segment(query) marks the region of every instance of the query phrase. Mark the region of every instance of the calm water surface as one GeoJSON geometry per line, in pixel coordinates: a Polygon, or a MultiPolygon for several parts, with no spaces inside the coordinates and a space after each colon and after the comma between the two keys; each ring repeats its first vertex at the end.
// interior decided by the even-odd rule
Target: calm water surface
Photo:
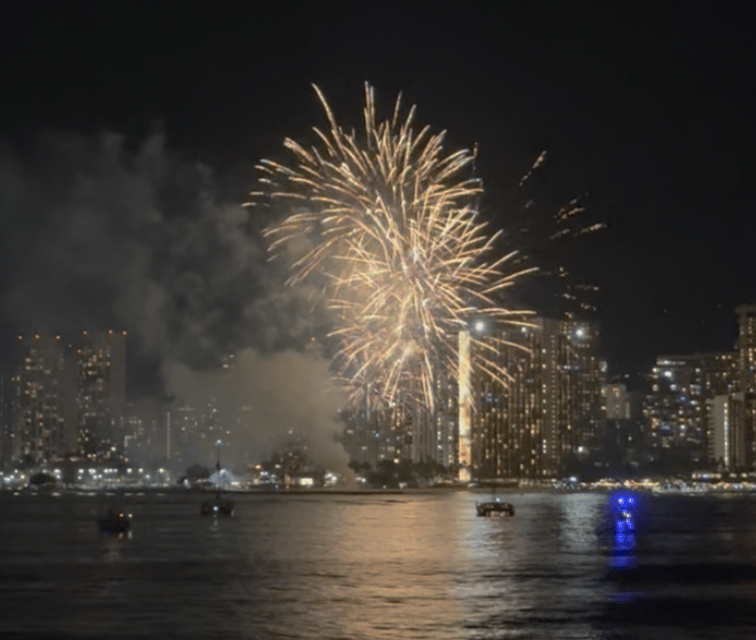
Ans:
{"type": "Polygon", "coordinates": [[[119,503],[105,496],[34,496],[0,493],[0,638],[171,638],[508,639],[618,639],[756,638],[756,498],[747,497],[643,497],[634,544],[618,551],[615,541],[600,540],[595,534],[607,497],[596,494],[513,493],[506,498],[518,508],[512,519],[475,518],[474,501],[487,496],[454,491],[381,495],[236,495],[236,517],[217,521],[199,516],[199,497],[188,494],[125,495],[119,503]],[[99,534],[95,521],[111,504],[124,507],[135,516],[132,536],[120,539],[99,534]]]}

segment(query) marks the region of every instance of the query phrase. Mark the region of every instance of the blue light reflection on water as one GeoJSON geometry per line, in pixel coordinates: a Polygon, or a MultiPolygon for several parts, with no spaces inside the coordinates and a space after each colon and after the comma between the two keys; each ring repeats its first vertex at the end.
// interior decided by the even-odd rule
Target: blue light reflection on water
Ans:
{"type": "Polygon", "coordinates": [[[603,522],[597,529],[597,536],[602,537],[611,537],[611,547],[609,555],[609,565],[611,569],[616,570],[630,569],[637,566],[637,544],[636,535],[637,523],[643,498],[642,494],[624,490],[617,490],[609,493],[603,522]]]}

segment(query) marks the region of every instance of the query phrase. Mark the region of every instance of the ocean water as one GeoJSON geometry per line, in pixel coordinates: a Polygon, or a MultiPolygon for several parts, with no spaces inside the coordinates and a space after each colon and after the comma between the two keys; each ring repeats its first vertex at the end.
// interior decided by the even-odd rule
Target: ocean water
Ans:
{"type": "Polygon", "coordinates": [[[621,639],[756,638],[756,497],[640,496],[633,539],[601,538],[594,533],[605,512],[607,497],[599,494],[512,493],[502,496],[517,507],[514,518],[488,519],[475,517],[474,501],[488,497],[462,490],[399,494],[341,495],[236,494],[236,516],[217,520],[199,516],[200,496],[184,493],[153,494],[33,496],[0,492],[0,638],[65,638],[428,639],[621,639]],[[125,538],[100,534],[95,521],[111,504],[133,513],[133,532],[125,538]]]}

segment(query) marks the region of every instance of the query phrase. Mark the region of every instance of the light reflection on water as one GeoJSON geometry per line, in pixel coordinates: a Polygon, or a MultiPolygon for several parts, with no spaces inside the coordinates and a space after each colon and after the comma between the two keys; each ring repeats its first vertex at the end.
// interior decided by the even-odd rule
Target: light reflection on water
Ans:
{"type": "Polygon", "coordinates": [[[643,496],[629,531],[615,531],[604,541],[595,532],[607,511],[607,496],[591,494],[512,493],[504,498],[516,506],[515,518],[477,518],[474,493],[441,491],[398,495],[236,495],[236,517],[216,520],[199,516],[200,498],[187,494],[123,496],[124,505],[134,515],[132,537],[115,538],[99,534],[95,519],[109,505],[104,497],[0,495],[0,634],[21,638],[84,637],[363,638],[473,639],[492,638],[756,638],[756,542],[751,532],[756,525],[756,501],[746,497],[730,499],[643,496]]]}

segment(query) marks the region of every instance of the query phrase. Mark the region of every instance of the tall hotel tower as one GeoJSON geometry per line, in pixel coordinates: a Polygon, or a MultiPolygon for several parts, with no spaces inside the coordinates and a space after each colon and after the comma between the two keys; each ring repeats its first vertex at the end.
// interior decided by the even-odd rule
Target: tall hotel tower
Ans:
{"type": "Polygon", "coordinates": [[[481,476],[550,477],[560,474],[567,458],[583,450],[598,435],[603,419],[602,385],[606,377],[606,364],[597,357],[598,331],[593,324],[579,321],[538,318],[533,321],[534,327],[505,334],[504,338],[524,345],[528,352],[511,348],[501,351],[499,363],[508,370],[512,378],[507,388],[477,379],[472,385],[475,408],[473,420],[473,467],[481,476]]]}

